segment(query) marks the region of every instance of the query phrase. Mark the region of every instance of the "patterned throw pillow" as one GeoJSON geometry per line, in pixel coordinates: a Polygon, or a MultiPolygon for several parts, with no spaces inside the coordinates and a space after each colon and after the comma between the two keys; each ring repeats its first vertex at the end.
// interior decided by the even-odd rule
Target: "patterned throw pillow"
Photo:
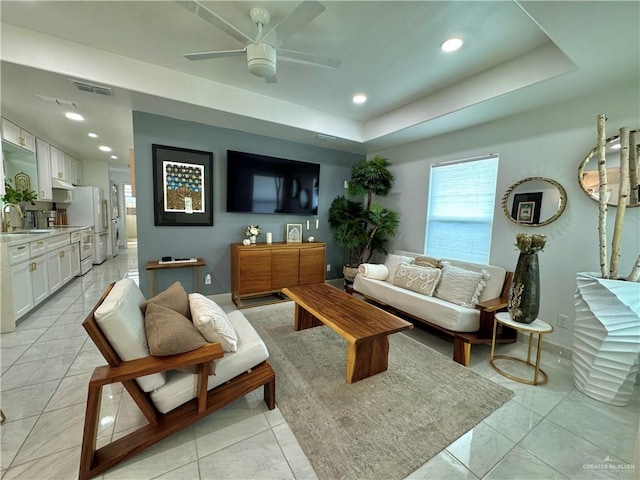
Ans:
{"type": "Polygon", "coordinates": [[[415,258],[413,263],[418,266],[436,268],[440,269],[443,267],[444,263],[442,259],[437,258],[429,256],[419,256],[415,258]]]}
{"type": "Polygon", "coordinates": [[[412,257],[394,254],[390,254],[386,257],[384,265],[388,268],[388,275],[385,281],[393,284],[393,279],[395,275],[396,270],[401,262],[407,263],[411,263],[412,257]]]}
{"type": "Polygon", "coordinates": [[[474,308],[479,299],[481,294],[486,285],[486,281],[491,277],[485,269],[482,273],[455,267],[444,261],[440,282],[433,296],[462,306],[474,308]]]}
{"type": "Polygon", "coordinates": [[[398,267],[393,278],[392,284],[429,296],[432,296],[441,276],[441,270],[437,268],[425,267],[418,266],[406,263],[401,263],[398,267]]]}
{"type": "Polygon", "coordinates": [[[221,344],[223,351],[228,352],[237,352],[238,338],[236,332],[223,309],[212,300],[199,293],[193,293],[188,295],[192,315],[193,323],[196,328],[205,339],[210,342],[217,342],[221,344]]]}

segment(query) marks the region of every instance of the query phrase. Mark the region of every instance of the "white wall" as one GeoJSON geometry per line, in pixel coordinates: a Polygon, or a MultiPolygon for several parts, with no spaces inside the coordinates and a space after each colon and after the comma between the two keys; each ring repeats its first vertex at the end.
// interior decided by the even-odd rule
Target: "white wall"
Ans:
{"type": "MultiPolygon", "coordinates": [[[[556,326],[558,314],[568,315],[569,321],[568,329],[558,329],[544,340],[571,348],[574,313],[575,273],[581,271],[599,271],[597,222],[598,205],[586,196],[577,183],[578,166],[596,143],[596,114],[607,113],[607,135],[612,136],[621,126],[640,127],[640,94],[636,85],[627,85],[622,88],[582,97],[570,101],[426,140],[374,153],[389,158],[396,178],[393,193],[383,202],[400,212],[402,225],[390,248],[422,252],[424,247],[429,164],[495,153],[500,154],[490,262],[514,270],[518,254],[514,245],[516,232],[538,233],[547,235],[547,245],[539,257],[541,277],[541,307],[539,317],[556,326]],[[509,186],[521,179],[533,176],[544,176],[558,181],[567,191],[568,200],[566,209],[562,216],[550,225],[536,228],[516,225],[503,216],[501,198],[509,186]]],[[[640,249],[640,208],[627,209],[619,274],[627,275],[640,249]]],[[[608,220],[611,229],[616,209],[610,207],[608,220]]],[[[471,200],[474,192],[468,192],[471,200]]]]}

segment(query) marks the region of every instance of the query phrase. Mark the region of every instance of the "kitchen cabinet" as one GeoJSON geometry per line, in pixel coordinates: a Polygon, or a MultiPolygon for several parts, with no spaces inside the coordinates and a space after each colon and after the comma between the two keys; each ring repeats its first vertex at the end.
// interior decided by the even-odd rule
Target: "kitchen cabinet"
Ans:
{"type": "Polygon", "coordinates": [[[80,248],[80,243],[76,242],[71,244],[70,251],[71,276],[75,277],[80,275],[81,271],[80,248]]]}
{"type": "Polygon", "coordinates": [[[1,124],[2,140],[9,142],[31,152],[36,152],[36,139],[34,135],[2,117],[1,124]]]}
{"type": "Polygon", "coordinates": [[[76,173],[76,159],[69,155],[64,152],[64,170],[65,180],[69,181],[70,183],[74,183],[76,178],[75,179],[76,173]]]}
{"type": "Polygon", "coordinates": [[[68,180],[65,175],[66,175],[66,171],[64,157],[64,153],[52,145],[51,144],[50,149],[51,177],[56,178],[62,180],[68,180]]]}
{"type": "Polygon", "coordinates": [[[75,169],[75,179],[76,180],[72,179],[72,183],[75,185],[82,185],[82,178],[83,168],[82,161],[81,161],[77,159],[75,161],[76,164],[75,169]]]}
{"type": "Polygon", "coordinates": [[[51,238],[47,240],[47,270],[49,285],[49,293],[53,293],[73,277],[71,273],[71,263],[70,236],[67,234],[51,238]]]}
{"type": "Polygon", "coordinates": [[[43,201],[52,201],[51,163],[50,156],[50,145],[46,142],[39,138],[36,138],[36,157],[37,165],[38,187],[38,200],[43,201]]]}
{"type": "Polygon", "coordinates": [[[47,260],[46,255],[41,255],[41,256],[33,259],[29,262],[31,265],[30,272],[30,276],[33,298],[33,305],[36,306],[46,299],[49,295],[48,277],[47,268],[47,260]]]}
{"type": "Polygon", "coordinates": [[[15,318],[19,318],[29,311],[34,307],[33,296],[30,274],[31,262],[27,261],[13,266],[10,269],[11,283],[13,287],[13,310],[15,318]]]}

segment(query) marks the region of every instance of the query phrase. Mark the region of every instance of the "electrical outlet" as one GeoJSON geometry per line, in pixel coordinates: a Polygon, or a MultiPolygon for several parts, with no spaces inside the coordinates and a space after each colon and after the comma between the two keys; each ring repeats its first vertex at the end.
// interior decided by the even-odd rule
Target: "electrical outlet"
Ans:
{"type": "Polygon", "coordinates": [[[328,264],[326,266],[326,271],[329,272],[331,271],[331,266],[332,265],[328,264]]]}
{"type": "Polygon", "coordinates": [[[560,328],[566,329],[567,327],[567,322],[568,318],[567,315],[558,314],[557,319],[557,326],[560,328]]]}
{"type": "Polygon", "coordinates": [[[206,274],[205,277],[205,284],[210,285],[212,282],[211,274],[206,274]]]}
{"type": "Polygon", "coordinates": [[[348,181],[346,180],[344,180],[344,188],[347,189],[348,187],[348,181]]]}

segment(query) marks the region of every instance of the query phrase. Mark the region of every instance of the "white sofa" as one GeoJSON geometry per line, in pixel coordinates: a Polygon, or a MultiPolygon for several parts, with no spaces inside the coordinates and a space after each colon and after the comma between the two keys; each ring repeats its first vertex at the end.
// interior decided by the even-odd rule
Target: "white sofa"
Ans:
{"type": "MultiPolygon", "coordinates": [[[[489,276],[481,293],[477,304],[473,307],[460,305],[432,296],[425,295],[391,283],[391,278],[371,278],[359,273],[356,277],[352,287],[355,293],[359,293],[383,308],[412,318],[454,337],[454,360],[466,366],[469,362],[471,344],[491,342],[493,324],[493,314],[497,311],[505,309],[507,304],[506,294],[511,280],[511,273],[498,266],[471,263],[448,259],[442,259],[450,265],[479,273],[486,272],[489,276]]],[[[516,331],[500,331],[498,341],[503,343],[516,341],[516,331]]],[[[414,259],[423,254],[398,250],[392,254],[414,259]]]]}

